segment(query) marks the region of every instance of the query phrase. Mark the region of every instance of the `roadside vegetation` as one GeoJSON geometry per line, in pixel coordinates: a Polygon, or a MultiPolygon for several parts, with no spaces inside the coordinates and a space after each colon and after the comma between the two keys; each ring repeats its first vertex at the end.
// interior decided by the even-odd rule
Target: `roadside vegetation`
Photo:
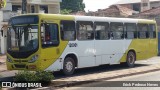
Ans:
{"type": "Polygon", "coordinates": [[[60,3],[61,13],[62,14],[68,14],[80,11],[84,11],[85,5],[83,2],[83,0],[62,0],[64,1],[60,3]]]}
{"type": "Polygon", "coordinates": [[[37,72],[29,71],[19,71],[19,72],[15,74],[14,81],[17,82],[28,82],[26,83],[31,82],[43,83],[41,84],[44,86],[46,86],[50,84],[52,82],[50,81],[54,79],[53,73],[49,71],[35,71],[37,72]]]}

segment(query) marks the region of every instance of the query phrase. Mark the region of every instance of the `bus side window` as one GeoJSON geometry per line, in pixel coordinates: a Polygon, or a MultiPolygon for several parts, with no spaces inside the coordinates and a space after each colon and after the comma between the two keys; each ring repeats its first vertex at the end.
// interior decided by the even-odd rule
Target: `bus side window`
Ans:
{"type": "Polygon", "coordinates": [[[57,46],[59,44],[58,33],[58,25],[53,23],[46,23],[42,25],[41,28],[41,32],[42,46],[43,47],[57,46]]]}
{"type": "Polygon", "coordinates": [[[125,31],[124,29],[125,33],[125,38],[128,39],[132,39],[137,38],[137,34],[136,25],[135,23],[125,23],[124,27],[125,31]]]}
{"type": "Polygon", "coordinates": [[[140,24],[136,25],[138,26],[138,37],[141,39],[145,39],[149,37],[148,32],[148,24],[140,24]]]}
{"type": "Polygon", "coordinates": [[[149,27],[149,38],[156,38],[156,28],[155,24],[150,24],[149,27]]]}
{"type": "Polygon", "coordinates": [[[78,40],[93,40],[94,38],[93,24],[93,22],[87,21],[78,21],[77,24],[78,35],[77,36],[78,40]]]}
{"type": "Polygon", "coordinates": [[[106,40],[110,38],[109,31],[109,23],[105,22],[96,22],[94,23],[95,25],[95,33],[96,31],[95,36],[96,40],[106,40]]]}
{"type": "Polygon", "coordinates": [[[72,40],[75,40],[76,39],[76,35],[75,22],[73,21],[61,21],[61,27],[60,25],[61,33],[61,39],[64,40],[70,40],[68,41],[72,40]]]}
{"type": "Polygon", "coordinates": [[[110,25],[111,28],[110,29],[111,33],[110,31],[111,35],[111,39],[123,39],[124,38],[123,29],[123,23],[116,22],[112,22],[110,25]]]}

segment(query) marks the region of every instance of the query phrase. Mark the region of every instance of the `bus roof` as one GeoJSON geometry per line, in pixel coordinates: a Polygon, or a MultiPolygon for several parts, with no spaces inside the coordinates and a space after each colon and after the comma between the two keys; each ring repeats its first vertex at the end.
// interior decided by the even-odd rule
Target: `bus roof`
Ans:
{"type": "MultiPolygon", "coordinates": [[[[127,22],[130,23],[128,22],[132,23],[136,23],[139,22],[144,23],[142,22],[149,23],[156,23],[156,21],[155,20],[143,19],[129,18],[125,18],[111,17],[107,17],[93,16],[84,16],[70,15],[55,14],[51,14],[37,13],[33,13],[29,14],[23,14],[26,15],[37,15],[41,17],[47,17],[45,16],[49,17],[53,17],[51,18],[56,17],[57,19],[72,18],[76,21],[93,21],[93,22],[97,21],[106,22],[106,21],[109,22],[125,22],[123,23],[127,22]]],[[[21,16],[23,16],[22,14],[21,16]]]]}

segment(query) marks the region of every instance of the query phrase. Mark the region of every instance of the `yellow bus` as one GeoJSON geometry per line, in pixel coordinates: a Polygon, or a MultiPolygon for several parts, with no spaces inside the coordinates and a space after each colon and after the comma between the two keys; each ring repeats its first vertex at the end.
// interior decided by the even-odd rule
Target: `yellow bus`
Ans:
{"type": "Polygon", "coordinates": [[[156,22],[153,20],[140,19],[122,18],[105,17],[83,16],[64,15],[54,14],[28,14],[14,17],[9,20],[9,25],[7,39],[7,66],[8,70],[43,70],[58,71],[62,70],[66,75],[70,75],[74,73],[75,69],[80,68],[90,67],[108,64],[112,65],[115,64],[125,63],[127,66],[132,67],[134,66],[136,60],[144,60],[152,57],[157,55],[158,51],[157,46],[158,48],[157,41],[157,29],[156,22]]]}

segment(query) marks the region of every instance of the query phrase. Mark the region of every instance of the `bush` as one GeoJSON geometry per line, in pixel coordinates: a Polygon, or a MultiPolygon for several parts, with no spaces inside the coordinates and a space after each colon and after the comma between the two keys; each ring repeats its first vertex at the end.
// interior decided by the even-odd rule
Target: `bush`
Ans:
{"type": "Polygon", "coordinates": [[[37,76],[37,80],[40,82],[41,82],[48,81],[46,82],[53,80],[54,78],[53,74],[52,73],[47,71],[48,72],[44,71],[37,71],[36,76],[37,76]]]}
{"type": "Polygon", "coordinates": [[[15,74],[15,76],[14,81],[19,82],[26,82],[37,81],[37,79],[35,73],[36,72],[23,71],[19,71],[19,72],[15,74]]]}
{"type": "Polygon", "coordinates": [[[15,76],[14,81],[17,82],[41,82],[41,83],[46,85],[50,84],[51,80],[55,79],[54,78],[53,74],[51,73],[53,72],[47,71],[39,71],[35,72],[25,71],[19,71],[19,72],[15,74],[15,76]]]}

